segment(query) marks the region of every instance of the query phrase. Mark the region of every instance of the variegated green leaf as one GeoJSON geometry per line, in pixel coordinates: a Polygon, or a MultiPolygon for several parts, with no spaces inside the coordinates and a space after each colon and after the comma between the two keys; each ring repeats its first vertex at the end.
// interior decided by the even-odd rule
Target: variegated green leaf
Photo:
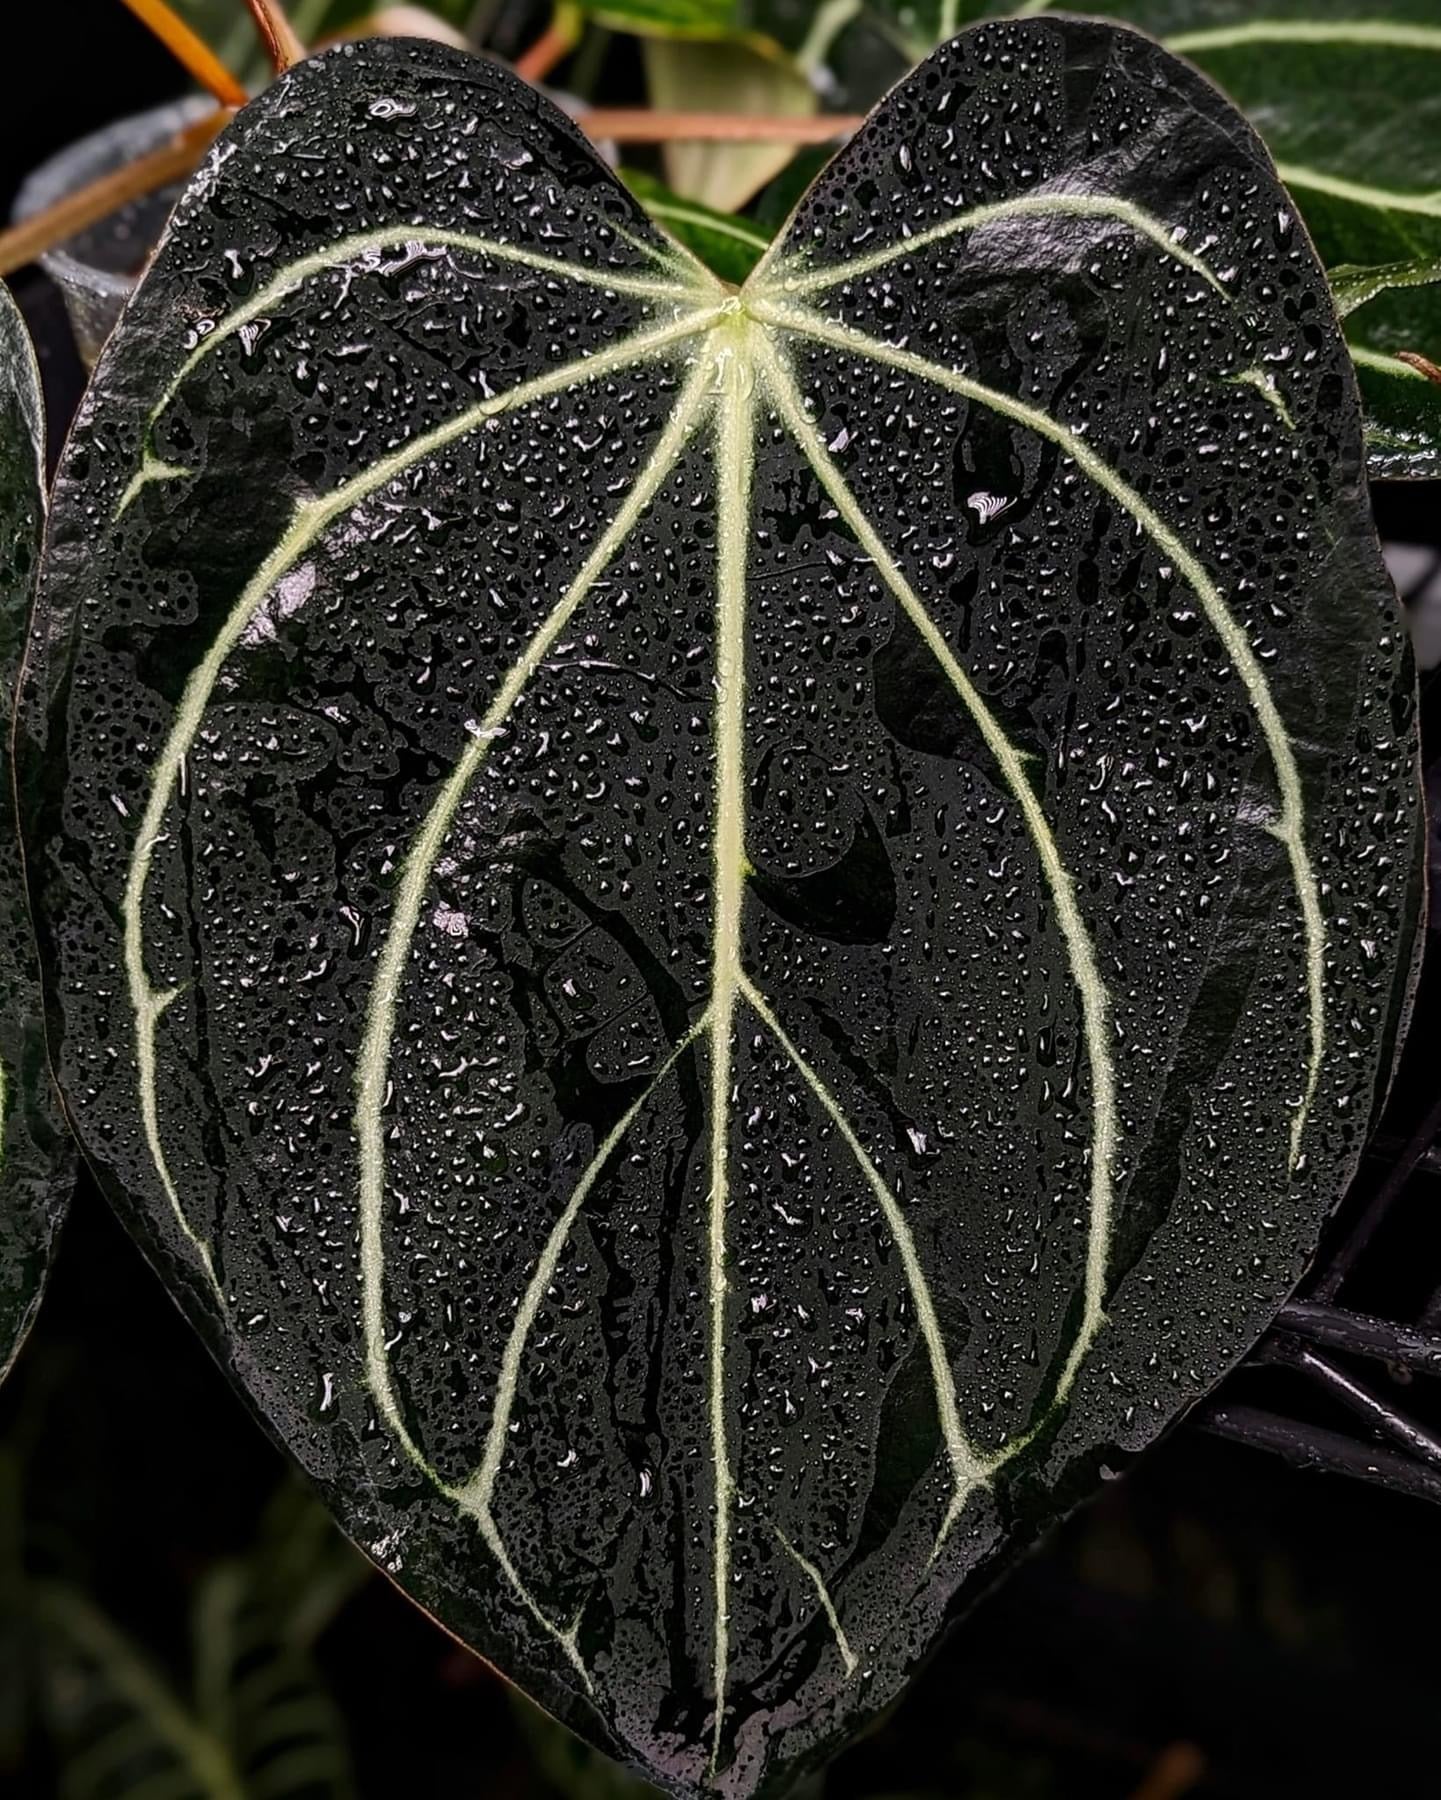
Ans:
{"type": "Polygon", "coordinates": [[[1372,267],[1341,266],[1331,271],[1332,289],[1356,366],[1367,417],[1368,472],[1374,477],[1412,478],[1441,473],[1441,380],[1436,363],[1441,354],[1441,253],[1372,267]]]}
{"type": "Polygon", "coordinates": [[[43,416],[38,373],[26,326],[7,289],[0,285],[0,675],[4,728],[0,736],[0,1377],[8,1370],[38,1307],[57,1234],[69,1202],[74,1176],[73,1152],[58,1112],[46,1063],[39,986],[14,819],[9,734],[11,701],[24,649],[38,565],[44,515],[43,416]]]}
{"type": "Polygon", "coordinates": [[[887,99],[738,291],[661,235],[569,124],[501,70],[428,47],[374,45],[304,64],[244,113],[196,180],[99,371],[59,482],[26,744],[34,879],[48,933],[63,1085],[102,1181],[260,1413],[321,1486],[346,1528],[406,1590],[567,1721],[678,1793],[775,1791],[897,1691],[948,1616],[1107,1469],[1124,1465],[1247,1349],[1296,1279],[1357,1157],[1404,1003],[1417,907],[1419,822],[1405,644],[1368,515],[1355,383],[1322,272],[1258,141],[1209,83],[1134,33],[1050,19],[967,33],[887,99]]]}

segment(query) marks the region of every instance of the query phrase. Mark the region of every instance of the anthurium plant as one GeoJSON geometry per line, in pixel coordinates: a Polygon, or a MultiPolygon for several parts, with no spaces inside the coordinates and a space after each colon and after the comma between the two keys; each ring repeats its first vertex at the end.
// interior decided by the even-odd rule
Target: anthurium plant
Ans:
{"type": "MultiPolygon", "coordinates": [[[[1434,53],[1426,23],[1242,22],[1217,5],[1102,20],[925,18],[857,4],[809,20],[607,7],[609,22],[727,43],[866,117],[793,109],[761,133],[846,137],[813,179],[774,173],[743,218],[648,173],[629,185],[532,80],[434,38],[355,37],[286,65],[215,137],[101,359],[56,476],[15,720],[17,819],[37,951],[16,931],[6,1077],[43,1167],[5,1140],[5,1244],[45,1240],[66,1166],[35,1030],[38,967],[52,1077],[84,1159],[208,1346],[356,1543],[418,1604],[577,1731],[674,1794],[782,1794],[896,1695],[949,1621],[1051,1523],[1148,1446],[1248,1350],[1296,1283],[1359,1156],[1406,1021],[1422,892],[1414,676],[1372,521],[1366,467],[1419,469],[1433,453],[1429,375],[1339,319],[1424,317],[1427,210],[1324,167],[1313,99],[1280,107],[1284,165],[1194,62],[1282,43],[1327,58],[1434,53]],[[884,98],[866,88],[860,32],[900,60],[884,98]]],[[[6,325],[8,606],[28,600],[39,511],[31,364],[6,325]]],[[[586,27],[563,14],[546,55],[579,55],[586,27]]]]}

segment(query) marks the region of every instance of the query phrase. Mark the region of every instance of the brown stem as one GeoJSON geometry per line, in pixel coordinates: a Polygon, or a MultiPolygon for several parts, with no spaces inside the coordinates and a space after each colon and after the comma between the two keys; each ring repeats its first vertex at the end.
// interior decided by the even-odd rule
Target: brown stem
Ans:
{"type": "Polygon", "coordinates": [[[1430,381],[1441,384],[1441,369],[1432,360],[1418,352],[1403,350],[1395,353],[1396,359],[1411,367],[1430,381]]]}
{"type": "Polygon", "coordinates": [[[130,202],[192,173],[208,145],[233,116],[233,109],[222,108],[185,128],[171,142],[75,191],[50,207],[0,234],[0,275],[7,275],[130,202]]]}
{"type": "MultiPolygon", "coordinates": [[[[173,142],[72,193],[56,205],[0,235],[0,276],[12,272],[130,201],[191,173],[207,146],[233,115],[231,109],[223,108],[181,131],[173,142]]],[[[851,134],[862,121],[858,115],[829,115],[817,118],[759,117],[713,113],[597,108],[579,114],[577,121],[592,138],[621,143],[653,143],[699,141],[822,143],[851,134]]]]}
{"type": "Polygon", "coordinates": [[[637,108],[595,108],[579,114],[575,120],[593,139],[638,144],[696,141],[821,144],[851,135],[863,121],[862,115],[824,115],[816,117],[754,116],[721,113],[666,111],[637,108]]]}
{"type": "Polygon", "coordinates": [[[223,107],[238,107],[244,105],[249,97],[246,90],[209,47],[164,0],[123,0],[123,2],[172,53],[197,83],[208,90],[223,107]]]}
{"type": "Polygon", "coordinates": [[[1133,1791],[1130,1800],[1180,1800],[1181,1796],[1191,1793],[1206,1775],[1206,1760],[1196,1746],[1187,1742],[1177,1742],[1163,1749],[1154,1760],[1141,1782],[1133,1791]]]}
{"type": "Polygon", "coordinates": [[[542,35],[514,63],[515,72],[524,79],[533,83],[541,83],[575,47],[575,33],[572,21],[568,17],[557,16],[542,35]]]}
{"type": "Polygon", "coordinates": [[[246,0],[259,38],[275,73],[282,74],[305,58],[307,52],[278,0],[246,0]]]}

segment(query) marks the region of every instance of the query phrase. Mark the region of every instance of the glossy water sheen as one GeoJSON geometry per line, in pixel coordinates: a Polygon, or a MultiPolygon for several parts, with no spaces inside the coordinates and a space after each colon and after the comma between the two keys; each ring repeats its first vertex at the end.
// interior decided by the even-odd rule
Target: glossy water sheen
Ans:
{"type": "Polygon", "coordinates": [[[1320,269],[1254,136],[1209,86],[1139,37],[1049,21],[970,33],[919,70],[830,169],[739,296],[664,243],[568,124],[506,74],[429,47],[370,44],[303,65],[247,111],[201,173],[100,370],[59,486],[27,761],[64,1087],[102,1177],[186,1306],[351,1532],[408,1592],[567,1719],[678,1791],[774,1789],[895,1693],[950,1613],[1045,1524],[1148,1442],[1246,1349],[1295,1280],[1356,1157],[1398,1026],[1415,927],[1418,814],[1405,651],[1368,516],[1355,391],[1320,269]]]}
{"type": "Polygon", "coordinates": [[[44,511],[41,457],[43,425],[38,373],[24,322],[7,289],[0,285],[0,691],[5,697],[6,728],[0,735],[0,965],[0,1376],[9,1368],[38,1307],[56,1234],[69,1202],[74,1175],[73,1151],[61,1124],[45,1059],[34,945],[28,916],[10,793],[9,706],[24,646],[36,579],[44,511]]]}

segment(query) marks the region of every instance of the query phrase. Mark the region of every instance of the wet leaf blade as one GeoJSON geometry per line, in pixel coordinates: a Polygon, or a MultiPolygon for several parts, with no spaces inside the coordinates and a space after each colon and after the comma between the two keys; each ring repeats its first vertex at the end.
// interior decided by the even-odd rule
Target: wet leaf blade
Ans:
{"type": "Polygon", "coordinates": [[[24,744],[34,879],[55,978],[62,1079],[107,1190],[262,1417],[317,1481],[346,1530],[408,1592],[572,1726],[682,1791],[771,1792],[898,1690],[943,1621],[1108,1467],[1122,1466],[1241,1356],[1291,1289],[1349,1175],[1397,1034],[1417,928],[1419,822],[1410,675],[1365,497],[1357,392],[1323,274],[1260,144],[1212,87],[1142,37],[1072,20],[969,33],[899,89],[824,173],[736,294],[657,229],[567,122],[502,70],[428,46],[375,44],[303,65],[247,110],[188,197],[107,355],[59,481],[24,744]]]}
{"type": "MultiPolygon", "coordinates": [[[[1193,57],[1257,121],[1328,267],[1397,259],[1434,262],[1441,244],[1441,23],[1433,8],[1394,0],[1378,13],[1323,0],[1296,11],[1266,7],[1256,16],[1207,22],[1203,13],[1171,38],[1176,48],[1193,57]]],[[[1441,287],[1420,287],[1403,308],[1372,307],[1348,328],[1367,410],[1372,476],[1418,478],[1434,474],[1441,465],[1441,393],[1392,358],[1396,347],[1441,359],[1441,287]]]]}
{"type": "Polygon", "coordinates": [[[26,326],[7,289],[0,286],[0,684],[7,726],[0,744],[0,936],[0,1376],[9,1369],[39,1306],[55,1243],[75,1182],[73,1153],[55,1102],[46,1062],[39,985],[14,821],[8,726],[11,700],[24,649],[38,567],[44,516],[43,467],[43,410],[37,369],[26,326]]]}

